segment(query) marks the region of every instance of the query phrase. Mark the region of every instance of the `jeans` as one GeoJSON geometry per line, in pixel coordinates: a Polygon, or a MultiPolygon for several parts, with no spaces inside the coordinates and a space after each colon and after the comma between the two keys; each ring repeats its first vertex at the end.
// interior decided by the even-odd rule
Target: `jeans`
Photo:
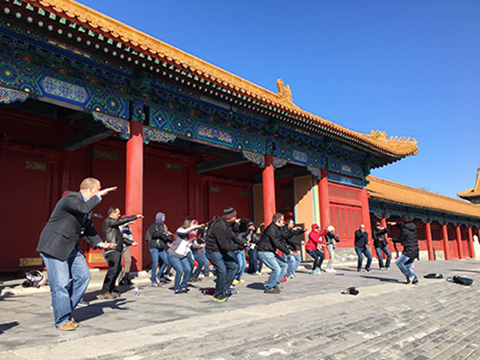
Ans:
{"type": "Polygon", "coordinates": [[[247,252],[249,256],[249,262],[248,273],[249,273],[253,274],[257,272],[261,272],[262,267],[263,263],[262,261],[258,259],[258,251],[255,249],[247,248],[247,252]]]}
{"type": "Polygon", "coordinates": [[[190,257],[188,255],[182,258],[180,258],[167,252],[168,260],[170,264],[174,267],[176,273],[174,283],[174,290],[186,289],[190,278],[192,273],[192,269],[190,257]]]}
{"type": "Polygon", "coordinates": [[[402,273],[407,277],[411,277],[413,276],[416,280],[417,278],[414,272],[411,268],[415,260],[408,257],[403,254],[401,254],[399,258],[396,260],[396,264],[402,273]]]}
{"type": "Polygon", "coordinates": [[[380,268],[385,268],[383,267],[390,268],[391,258],[391,253],[388,247],[386,246],[382,247],[384,248],[377,247],[379,248],[376,248],[376,252],[378,259],[380,268]],[[387,257],[386,263],[384,267],[384,264],[382,256],[382,251],[384,252],[387,257]]]}
{"type": "Polygon", "coordinates": [[[193,275],[193,278],[198,278],[203,268],[203,270],[205,277],[209,276],[210,267],[209,269],[209,262],[205,254],[205,248],[201,248],[197,251],[193,251],[193,253],[194,257],[198,264],[198,265],[193,275]]]}
{"type": "Polygon", "coordinates": [[[313,265],[312,270],[318,269],[317,268],[321,270],[321,266],[323,262],[325,256],[323,252],[317,249],[318,250],[307,250],[307,252],[314,260],[314,261],[313,265]]]}
{"type": "Polygon", "coordinates": [[[108,270],[105,277],[101,291],[101,294],[112,292],[115,288],[116,281],[121,271],[122,252],[114,250],[111,250],[104,254],[104,257],[108,265],[108,270]]]}
{"type": "Polygon", "coordinates": [[[54,314],[55,328],[70,320],[71,314],[82,298],[88,286],[90,279],[90,271],[86,263],[84,255],[75,248],[64,262],[62,261],[43,253],[40,254],[44,262],[47,269],[48,278],[52,300],[52,305],[54,314]],[[70,279],[74,280],[70,286],[70,279]]]}
{"type": "Polygon", "coordinates": [[[150,252],[152,258],[152,262],[151,281],[153,283],[157,281],[157,267],[159,262],[159,258],[161,260],[161,264],[160,268],[158,272],[159,277],[162,277],[164,272],[166,268],[170,264],[168,260],[167,252],[164,250],[160,250],[156,248],[152,248],[151,247],[150,252]]]}
{"type": "Polygon", "coordinates": [[[365,268],[366,270],[370,270],[372,261],[372,256],[369,249],[365,246],[361,247],[355,247],[355,250],[358,257],[358,260],[357,271],[361,271],[363,261],[363,257],[362,252],[367,258],[367,263],[365,268]]]}
{"type": "Polygon", "coordinates": [[[335,255],[335,248],[333,244],[329,244],[331,245],[327,245],[327,250],[329,254],[329,260],[327,264],[327,269],[332,269],[333,262],[335,255]]]}
{"type": "Polygon", "coordinates": [[[244,272],[246,268],[246,259],[245,254],[243,250],[236,250],[235,253],[239,267],[235,277],[236,280],[240,280],[243,276],[244,272]]]}
{"type": "Polygon", "coordinates": [[[234,253],[211,252],[206,254],[207,257],[214,267],[216,277],[217,277],[214,297],[218,297],[225,293],[231,286],[239,267],[237,260],[234,253]]]}
{"type": "Polygon", "coordinates": [[[301,260],[301,255],[288,255],[286,256],[287,260],[288,268],[286,276],[292,276],[297,270],[300,264],[301,260]]]}
{"type": "Polygon", "coordinates": [[[266,290],[270,290],[274,288],[279,285],[282,279],[285,275],[288,265],[286,260],[276,253],[270,252],[258,251],[258,257],[263,261],[266,266],[272,270],[272,272],[265,286],[266,290]]]}

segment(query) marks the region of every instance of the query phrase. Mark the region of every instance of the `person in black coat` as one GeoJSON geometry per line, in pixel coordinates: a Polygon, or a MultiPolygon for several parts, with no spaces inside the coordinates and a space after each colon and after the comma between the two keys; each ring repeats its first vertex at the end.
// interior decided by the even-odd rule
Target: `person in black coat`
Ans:
{"type": "Polygon", "coordinates": [[[127,240],[128,245],[137,246],[136,242],[131,242],[124,238],[120,226],[144,217],[141,215],[127,216],[121,219],[121,212],[119,208],[115,206],[111,206],[108,210],[108,216],[104,221],[102,227],[102,236],[106,242],[115,245],[114,249],[106,249],[104,252],[104,257],[108,265],[108,270],[105,276],[104,282],[99,297],[101,299],[114,299],[119,296],[115,288],[116,281],[121,271],[122,257],[124,244],[127,240]]]}
{"type": "MultiPolygon", "coordinates": [[[[301,244],[302,240],[297,237],[304,234],[306,230],[299,226],[295,226],[294,220],[291,218],[287,218],[285,226],[282,227],[283,238],[286,242],[288,248],[292,251],[297,251],[301,250],[301,244]]],[[[290,254],[285,256],[287,259],[288,268],[287,269],[286,276],[291,279],[295,278],[295,273],[299,266],[301,261],[301,254],[294,255],[290,254]]]]}
{"type": "Polygon", "coordinates": [[[417,227],[413,221],[413,217],[404,215],[401,219],[402,223],[390,222],[389,224],[393,225],[400,229],[400,237],[397,239],[393,239],[394,242],[398,242],[402,244],[404,248],[402,253],[396,262],[396,264],[400,270],[407,278],[407,284],[418,284],[418,279],[413,268],[414,261],[419,258],[419,252],[417,231],[417,227]]]}
{"type": "Polygon", "coordinates": [[[283,235],[282,228],[284,225],[284,216],[280,213],[275,213],[272,218],[272,222],[264,231],[258,245],[258,256],[263,263],[272,270],[272,272],[265,286],[265,293],[274,294],[280,293],[278,286],[285,275],[288,265],[286,260],[276,253],[277,249],[287,255],[298,255],[297,251],[291,251],[288,247],[283,235]]]}
{"type": "Polygon", "coordinates": [[[355,231],[355,251],[358,257],[357,271],[360,272],[362,271],[363,255],[367,256],[367,263],[364,269],[368,272],[371,270],[372,256],[367,246],[369,243],[368,237],[368,233],[365,229],[365,225],[361,224],[359,229],[355,231]]]}
{"type": "Polygon", "coordinates": [[[116,186],[101,190],[101,185],[99,180],[92,178],[87,178],[82,181],[79,192],[70,192],[58,201],[46,225],[42,231],[37,248],[46,266],[50,288],[56,328],[63,331],[71,331],[77,328],[78,324],[70,315],[81,300],[90,280],[90,272],[86,263],[85,258],[79,247],[79,241],[83,236],[92,246],[107,249],[112,248],[116,245],[106,243],[101,240],[92,224],[93,210],[109,192],[116,190],[116,186]]]}
{"type": "Polygon", "coordinates": [[[388,233],[387,229],[382,227],[380,222],[377,222],[374,231],[373,229],[372,235],[374,242],[374,246],[376,250],[380,268],[382,270],[390,270],[391,257],[391,253],[388,247],[388,242],[386,236],[388,233]],[[384,267],[382,251],[387,257],[386,263],[384,267]]]}
{"type": "Polygon", "coordinates": [[[232,238],[232,229],[236,221],[237,213],[235,209],[229,206],[225,206],[223,213],[223,217],[208,223],[207,228],[206,256],[215,268],[216,284],[213,300],[217,302],[224,302],[228,300],[227,290],[231,287],[236,274],[239,268],[235,254],[233,252],[239,249],[239,245],[234,242],[232,238]]]}

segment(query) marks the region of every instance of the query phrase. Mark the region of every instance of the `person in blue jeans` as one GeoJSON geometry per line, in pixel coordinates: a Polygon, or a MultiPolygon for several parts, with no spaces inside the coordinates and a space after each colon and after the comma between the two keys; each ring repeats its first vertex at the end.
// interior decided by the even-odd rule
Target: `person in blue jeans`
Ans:
{"type": "MultiPolygon", "coordinates": [[[[282,232],[287,245],[290,250],[295,252],[297,249],[301,248],[301,239],[295,238],[305,233],[306,230],[299,226],[295,226],[293,218],[288,218],[285,225],[282,228],[282,232]]],[[[290,254],[285,256],[287,260],[288,266],[286,276],[291,279],[295,279],[295,273],[300,265],[301,259],[301,254],[294,255],[290,254]]]]}
{"type": "Polygon", "coordinates": [[[368,233],[365,229],[365,225],[361,224],[359,229],[355,231],[355,251],[358,258],[357,271],[360,272],[362,271],[363,255],[367,258],[367,262],[365,268],[368,273],[371,270],[372,256],[367,246],[369,243],[368,237],[368,233]]]}
{"type": "Polygon", "coordinates": [[[198,264],[197,267],[192,276],[192,279],[198,279],[203,269],[203,271],[205,277],[209,277],[210,270],[209,265],[209,261],[206,256],[205,247],[206,246],[202,246],[197,250],[193,250],[193,255],[198,264]]]}
{"type": "Polygon", "coordinates": [[[374,240],[374,245],[378,259],[380,270],[390,270],[391,257],[391,253],[388,247],[388,241],[386,237],[388,233],[387,229],[382,227],[380,222],[377,222],[375,226],[376,226],[372,233],[372,236],[374,240]],[[385,265],[383,261],[383,256],[382,251],[387,257],[385,265]]]}
{"type": "Polygon", "coordinates": [[[298,255],[298,253],[289,249],[283,237],[282,228],[284,225],[284,216],[280,213],[275,213],[272,218],[272,223],[265,229],[258,244],[258,256],[264,263],[268,267],[272,270],[272,272],[265,286],[264,292],[268,294],[277,294],[281,292],[278,286],[285,275],[288,265],[286,260],[276,253],[277,249],[287,255],[298,255]]]}
{"type": "Polygon", "coordinates": [[[418,278],[414,272],[413,268],[414,260],[419,258],[419,252],[417,230],[413,217],[405,215],[401,217],[402,224],[398,224],[395,222],[388,223],[399,228],[400,230],[400,238],[392,240],[395,242],[400,242],[403,246],[403,251],[399,258],[397,259],[396,264],[401,272],[406,276],[407,284],[419,284],[418,278]]]}
{"type": "Polygon", "coordinates": [[[227,292],[230,288],[232,284],[239,267],[234,252],[240,248],[232,239],[232,228],[237,225],[236,219],[237,215],[236,210],[230,206],[226,206],[223,211],[223,216],[208,223],[207,228],[206,254],[213,266],[216,280],[215,292],[213,296],[213,301],[222,303],[228,300],[229,296],[227,292]]]}
{"type": "Polygon", "coordinates": [[[194,218],[187,218],[179,229],[178,228],[175,234],[175,239],[168,251],[168,261],[174,268],[176,273],[175,276],[174,285],[173,289],[175,294],[187,293],[189,290],[187,286],[192,273],[191,247],[195,238],[188,235],[205,225],[199,225],[194,218]]]}
{"type": "Polygon", "coordinates": [[[166,216],[163,212],[158,212],[155,217],[155,221],[150,226],[147,230],[145,237],[146,240],[149,245],[152,261],[151,282],[151,286],[157,287],[166,282],[169,281],[165,273],[166,269],[170,264],[166,250],[171,241],[172,234],[168,231],[168,228],[165,222],[166,216]],[[157,267],[160,262],[160,268],[157,274],[157,267]]]}
{"type": "Polygon", "coordinates": [[[63,197],[58,201],[47,223],[41,233],[37,249],[45,264],[47,271],[51,294],[55,328],[62,331],[75,331],[79,325],[72,317],[72,313],[82,298],[88,286],[90,279],[90,271],[86,263],[85,257],[78,247],[80,239],[85,238],[94,248],[113,249],[117,245],[106,243],[101,240],[92,224],[93,210],[109,192],[116,190],[116,186],[102,190],[100,180],[93,178],[86,178],[80,183],[80,192],[65,192],[63,197]]]}

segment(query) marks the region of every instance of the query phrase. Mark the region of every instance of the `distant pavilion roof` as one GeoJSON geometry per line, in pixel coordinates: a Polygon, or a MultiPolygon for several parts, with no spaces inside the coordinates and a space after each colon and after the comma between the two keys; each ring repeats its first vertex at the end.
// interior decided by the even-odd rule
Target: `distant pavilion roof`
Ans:
{"type": "Polygon", "coordinates": [[[174,66],[189,71],[199,77],[223,87],[234,93],[247,97],[258,103],[270,106],[290,115],[299,118],[311,128],[316,129],[334,138],[340,138],[352,145],[368,148],[394,158],[401,158],[411,155],[417,155],[417,140],[409,138],[387,137],[386,133],[380,131],[364,134],[351,130],[308,112],[302,109],[293,103],[290,89],[288,85],[284,85],[281,79],[277,80],[278,93],[273,92],[222,69],[133,28],[72,0],[25,0],[26,2],[65,18],[77,24],[93,31],[99,32],[105,36],[161,61],[165,61],[174,66]]]}
{"type": "Polygon", "coordinates": [[[476,183],[474,187],[474,188],[469,189],[462,192],[457,193],[458,196],[467,200],[472,199],[470,198],[480,197],[480,168],[478,168],[477,171],[477,176],[476,183]]]}
{"type": "Polygon", "coordinates": [[[371,198],[382,200],[399,204],[417,207],[462,215],[480,218],[480,206],[476,205],[460,200],[448,197],[417,188],[412,187],[389,181],[371,176],[367,177],[368,183],[367,189],[371,198]]]}

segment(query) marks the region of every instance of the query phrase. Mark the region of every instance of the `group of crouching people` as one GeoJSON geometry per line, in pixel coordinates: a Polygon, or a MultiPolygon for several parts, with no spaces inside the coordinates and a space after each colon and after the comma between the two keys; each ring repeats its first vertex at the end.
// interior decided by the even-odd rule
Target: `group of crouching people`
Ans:
{"type": "Polygon", "coordinates": [[[223,212],[223,216],[215,218],[206,224],[200,224],[194,218],[187,218],[181,227],[173,234],[168,230],[165,213],[157,213],[155,222],[151,224],[146,233],[146,240],[149,244],[152,261],[151,284],[156,287],[171,281],[169,274],[169,268],[173,267],[175,271],[174,284],[173,288],[175,295],[189,292],[188,283],[200,281],[199,275],[203,272],[205,277],[209,276],[209,263],[212,264],[216,282],[213,300],[221,303],[228,299],[230,287],[244,281],[243,275],[247,268],[245,249],[249,256],[249,266],[248,271],[252,274],[258,274],[263,264],[272,270],[268,280],[265,285],[265,293],[271,293],[275,294],[280,292],[278,286],[285,274],[293,278],[302,258],[296,249],[301,247],[301,240],[296,240],[294,236],[304,234],[304,228],[294,226],[294,219],[288,219],[285,223],[284,215],[279,213],[274,214],[271,224],[266,227],[262,224],[258,227],[251,221],[238,218],[234,208],[226,206],[223,212]],[[285,256],[278,255],[277,250],[281,251],[285,256]],[[194,265],[195,259],[198,264],[194,271],[194,265]]]}

